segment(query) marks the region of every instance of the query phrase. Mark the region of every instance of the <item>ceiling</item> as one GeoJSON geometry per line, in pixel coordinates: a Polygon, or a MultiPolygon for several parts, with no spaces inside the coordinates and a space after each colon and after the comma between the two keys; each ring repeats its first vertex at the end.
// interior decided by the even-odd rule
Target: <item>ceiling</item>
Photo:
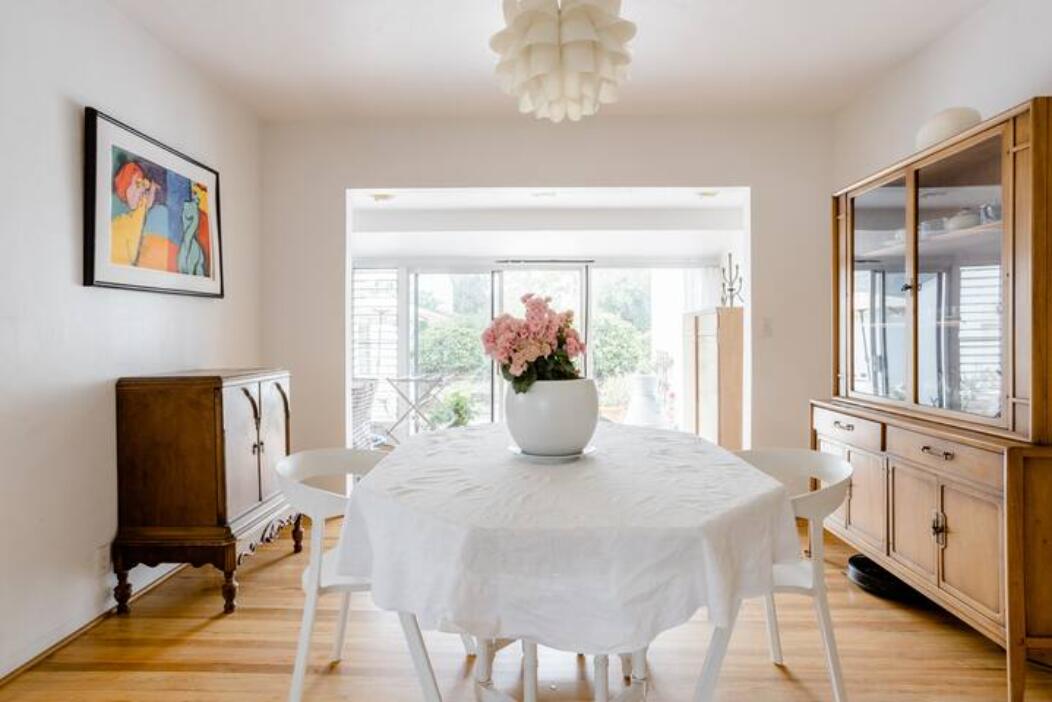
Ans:
{"type": "Polygon", "coordinates": [[[684,209],[738,208],[746,206],[749,188],[737,187],[707,188],[665,187],[543,188],[506,188],[460,188],[354,189],[348,191],[349,203],[356,210],[403,210],[422,209],[431,210],[454,209],[458,210],[507,209],[653,209],[665,208],[684,209]]]}
{"type": "Polygon", "coordinates": [[[372,263],[400,260],[457,262],[472,260],[490,263],[498,259],[597,259],[608,263],[614,261],[666,260],[714,263],[731,250],[739,251],[744,244],[749,196],[748,188],[428,188],[422,189],[348,190],[348,227],[353,255],[372,263]]]}
{"type": "MultiPolygon", "coordinates": [[[[267,121],[364,116],[512,115],[515,103],[497,90],[492,73],[496,58],[487,41],[503,24],[498,0],[109,0],[132,19],[255,109],[267,121]]],[[[616,114],[825,113],[843,105],[885,71],[939,37],[987,0],[623,0],[623,16],[638,24],[629,83],[623,88],[620,102],[603,109],[616,114]]]]}

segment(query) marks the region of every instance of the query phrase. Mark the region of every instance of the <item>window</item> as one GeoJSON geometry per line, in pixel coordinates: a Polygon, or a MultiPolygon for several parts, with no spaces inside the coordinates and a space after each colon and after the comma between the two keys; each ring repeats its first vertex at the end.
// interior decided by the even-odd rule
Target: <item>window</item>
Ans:
{"type": "Polygon", "coordinates": [[[492,318],[492,275],[488,273],[421,273],[414,275],[413,307],[411,376],[429,378],[437,387],[433,400],[426,402],[425,415],[433,426],[459,426],[493,420],[493,394],[492,363],[485,355],[480,342],[481,334],[492,318]]]}
{"type": "Polygon", "coordinates": [[[374,422],[390,422],[395,420],[398,411],[397,394],[383,379],[399,375],[399,350],[398,285],[399,271],[395,269],[354,269],[352,275],[352,347],[353,377],[357,379],[371,379],[376,381],[376,394],[373,400],[371,417],[374,422]]]}
{"type": "Polygon", "coordinates": [[[499,420],[505,383],[481,348],[480,336],[494,315],[503,312],[519,316],[524,312],[519,299],[528,291],[551,296],[555,308],[575,311],[575,323],[590,348],[581,370],[598,382],[601,415],[613,420],[671,428],[683,427],[684,359],[683,315],[717,304],[719,293],[719,267],[607,267],[575,263],[511,265],[480,270],[355,269],[353,273],[354,377],[378,378],[378,390],[371,416],[376,430],[390,426],[406,408],[387,382],[387,378],[414,379],[405,386],[406,395],[420,404],[423,416],[401,426],[398,433],[499,420]]]}

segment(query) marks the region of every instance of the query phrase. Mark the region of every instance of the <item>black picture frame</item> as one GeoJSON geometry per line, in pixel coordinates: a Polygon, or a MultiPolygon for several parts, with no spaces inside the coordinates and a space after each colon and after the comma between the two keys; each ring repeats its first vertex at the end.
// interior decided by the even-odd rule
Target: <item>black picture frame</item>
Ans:
{"type": "MultiPolygon", "coordinates": [[[[225,294],[224,266],[222,244],[220,177],[217,170],[92,107],[84,107],[84,189],[83,212],[84,237],[83,260],[83,286],[100,287],[214,298],[223,298],[225,294]],[[102,215],[109,222],[109,209],[104,213],[100,211],[100,166],[109,173],[112,167],[110,162],[100,163],[99,152],[100,126],[131,141],[151,145],[185,164],[191,169],[200,169],[214,178],[213,195],[209,204],[209,212],[214,211],[214,225],[209,215],[209,238],[214,227],[214,246],[210,244],[212,274],[208,276],[207,290],[204,282],[199,276],[163,271],[144,271],[142,275],[169,278],[173,284],[136,281],[132,279],[122,279],[111,270],[105,271],[99,270],[99,247],[105,237],[112,236],[109,228],[99,232],[102,215]]],[[[108,186],[105,196],[108,200],[110,191],[108,186]]],[[[108,269],[116,267],[107,265],[108,269]]]]}

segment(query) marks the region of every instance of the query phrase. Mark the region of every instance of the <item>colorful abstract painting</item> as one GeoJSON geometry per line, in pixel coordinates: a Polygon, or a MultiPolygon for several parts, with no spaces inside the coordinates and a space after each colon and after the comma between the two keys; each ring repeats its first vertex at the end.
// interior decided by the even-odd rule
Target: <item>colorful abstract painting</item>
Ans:
{"type": "Polygon", "coordinates": [[[86,113],[88,154],[85,200],[93,210],[86,214],[85,284],[203,295],[222,296],[222,281],[218,209],[218,176],[217,172],[90,108],[86,113]]]}
{"type": "Polygon", "coordinates": [[[114,264],[141,267],[181,274],[208,276],[209,229],[207,187],[118,147],[112,146],[111,260],[114,264]]]}

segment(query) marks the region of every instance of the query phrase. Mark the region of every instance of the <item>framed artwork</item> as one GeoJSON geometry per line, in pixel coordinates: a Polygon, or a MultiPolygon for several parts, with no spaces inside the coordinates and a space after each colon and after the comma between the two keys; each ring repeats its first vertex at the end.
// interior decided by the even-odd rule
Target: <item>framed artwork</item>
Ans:
{"type": "Polygon", "coordinates": [[[90,107],[86,108],[84,280],[85,285],[112,287],[214,297],[223,297],[223,276],[218,172],[90,107]]]}

